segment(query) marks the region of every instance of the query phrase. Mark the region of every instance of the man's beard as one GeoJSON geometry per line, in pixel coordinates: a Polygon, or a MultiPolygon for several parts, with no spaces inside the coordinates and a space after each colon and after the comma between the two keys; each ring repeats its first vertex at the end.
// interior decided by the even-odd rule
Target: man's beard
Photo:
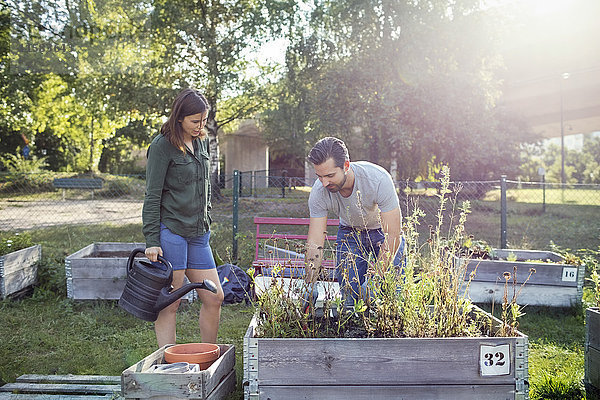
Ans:
{"type": "Polygon", "coordinates": [[[344,177],[342,182],[338,185],[336,184],[327,186],[326,189],[332,193],[336,193],[340,191],[343,187],[347,179],[347,174],[344,174],[344,177]],[[334,186],[332,187],[330,189],[330,186],[334,186]]]}

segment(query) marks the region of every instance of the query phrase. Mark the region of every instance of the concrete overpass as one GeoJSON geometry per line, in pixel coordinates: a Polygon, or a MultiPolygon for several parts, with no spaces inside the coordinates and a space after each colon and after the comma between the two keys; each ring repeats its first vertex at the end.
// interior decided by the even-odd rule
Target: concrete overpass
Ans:
{"type": "Polygon", "coordinates": [[[564,124],[564,136],[568,135],[600,131],[600,0],[569,0],[559,1],[539,0],[537,8],[523,9],[522,19],[525,23],[513,31],[504,39],[504,57],[507,69],[504,75],[504,94],[501,101],[508,107],[523,116],[535,132],[546,138],[561,137],[561,113],[564,124]]]}

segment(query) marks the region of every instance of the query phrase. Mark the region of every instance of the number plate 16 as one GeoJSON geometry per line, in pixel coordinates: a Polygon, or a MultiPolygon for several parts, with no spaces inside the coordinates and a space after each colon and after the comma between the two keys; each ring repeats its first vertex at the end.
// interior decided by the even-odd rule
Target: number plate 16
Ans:
{"type": "Polygon", "coordinates": [[[480,370],[482,376],[489,376],[506,375],[510,374],[511,369],[510,346],[509,344],[504,344],[495,346],[483,345],[480,346],[480,370]]]}

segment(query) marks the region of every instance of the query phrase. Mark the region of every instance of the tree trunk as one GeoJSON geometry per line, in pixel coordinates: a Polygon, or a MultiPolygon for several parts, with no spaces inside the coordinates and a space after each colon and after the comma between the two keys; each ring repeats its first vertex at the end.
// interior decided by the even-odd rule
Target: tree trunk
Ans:
{"type": "Polygon", "coordinates": [[[391,152],[391,156],[390,169],[389,171],[392,178],[395,182],[398,178],[397,171],[398,167],[397,158],[397,152],[394,148],[391,152]]]}
{"type": "Polygon", "coordinates": [[[219,183],[220,169],[220,165],[219,161],[220,157],[220,150],[218,136],[218,127],[213,115],[210,112],[206,127],[208,131],[209,142],[210,160],[211,187],[212,201],[224,201],[225,197],[221,193],[219,183]]]}

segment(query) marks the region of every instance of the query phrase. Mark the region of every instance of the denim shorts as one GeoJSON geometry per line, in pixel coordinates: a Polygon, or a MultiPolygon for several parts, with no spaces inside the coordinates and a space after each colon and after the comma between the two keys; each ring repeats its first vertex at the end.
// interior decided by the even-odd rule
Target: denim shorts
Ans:
{"type": "Polygon", "coordinates": [[[212,269],[216,267],[209,242],[210,238],[210,231],[197,237],[185,238],[170,231],[162,222],[160,225],[160,240],[164,258],[171,262],[174,270],[197,269],[212,269]]]}

